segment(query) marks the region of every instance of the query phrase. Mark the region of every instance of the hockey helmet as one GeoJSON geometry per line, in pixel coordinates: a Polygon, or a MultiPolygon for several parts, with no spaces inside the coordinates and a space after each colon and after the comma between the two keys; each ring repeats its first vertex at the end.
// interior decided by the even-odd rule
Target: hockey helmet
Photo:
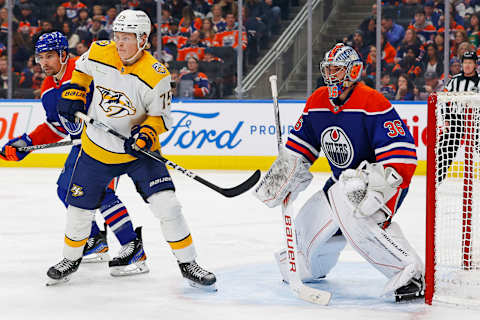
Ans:
{"type": "Polygon", "coordinates": [[[142,49],[146,46],[147,42],[145,42],[144,46],[141,48],[140,47],[141,38],[145,33],[148,39],[151,31],[151,22],[149,17],[144,11],[127,9],[119,13],[115,19],[113,23],[112,30],[116,32],[135,33],[136,35],[138,48],[142,49]]]}
{"type": "Polygon", "coordinates": [[[472,51],[465,51],[463,54],[461,60],[462,62],[462,64],[465,59],[468,59],[472,60],[476,63],[478,59],[476,52],[472,51]]]}
{"type": "Polygon", "coordinates": [[[320,65],[321,72],[326,84],[330,87],[337,87],[337,89],[332,91],[331,98],[336,98],[346,88],[350,86],[355,82],[360,80],[363,67],[363,63],[358,53],[353,48],[342,43],[337,43],[333,48],[326,53],[324,58],[320,65]],[[343,77],[339,78],[339,73],[343,71],[346,73],[343,77]],[[337,67],[335,72],[332,72],[332,67],[337,67]]]}
{"type": "Polygon", "coordinates": [[[35,45],[35,56],[43,52],[52,51],[56,51],[61,58],[61,52],[64,51],[68,54],[68,41],[65,36],[61,33],[57,31],[54,32],[46,33],[40,36],[35,45]]]}

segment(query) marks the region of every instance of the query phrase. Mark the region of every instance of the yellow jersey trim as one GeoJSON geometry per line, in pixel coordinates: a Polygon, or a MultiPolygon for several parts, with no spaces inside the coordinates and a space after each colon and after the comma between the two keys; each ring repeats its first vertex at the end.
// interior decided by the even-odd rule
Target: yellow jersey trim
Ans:
{"type": "Polygon", "coordinates": [[[172,250],[176,250],[183,249],[191,245],[193,242],[191,235],[190,233],[187,237],[178,241],[167,241],[169,244],[172,250]]]}
{"type": "Polygon", "coordinates": [[[93,77],[89,75],[78,70],[74,70],[72,74],[71,82],[72,84],[76,84],[86,89],[87,93],[88,92],[90,84],[93,79],[93,77]]]}
{"type": "Polygon", "coordinates": [[[81,247],[85,245],[88,239],[88,237],[82,240],[73,240],[69,238],[65,235],[65,239],[64,240],[65,244],[66,244],[70,247],[76,248],[81,247]]]}
{"type": "Polygon", "coordinates": [[[81,138],[82,150],[88,155],[98,161],[108,164],[118,164],[130,162],[136,160],[137,158],[125,153],[115,153],[104,149],[93,142],[87,135],[84,129],[81,138]]]}
{"type": "Polygon", "coordinates": [[[90,60],[102,64],[109,66],[118,70],[120,70],[123,65],[116,49],[115,43],[112,41],[110,41],[104,45],[97,41],[92,44],[90,48],[90,52],[88,58],[90,60]]]}

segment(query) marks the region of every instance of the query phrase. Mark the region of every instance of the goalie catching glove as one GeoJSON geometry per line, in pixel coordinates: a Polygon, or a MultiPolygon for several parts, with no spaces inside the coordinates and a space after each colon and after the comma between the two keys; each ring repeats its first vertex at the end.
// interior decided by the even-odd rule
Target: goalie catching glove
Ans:
{"type": "Polygon", "coordinates": [[[255,196],[269,207],[273,208],[281,204],[290,192],[290,201],[293,201],[298,195],[302,191],[306,189],[314,176],[309,171],[310,164],[301,157],[282,149],[277,158],[260,182],[258,186],[254,191],[255,196]]]}
{"type": "MultiPolygon", "coordinates": [[[[403,178],[393,168],[384,166],[376,163],[370,164],[364,160],[356,170],[348,169],[342,172],[339,181],[342,185],[347,198],[349,202],[353,207],[353,212],[355,216],[360,218],[370,216],[379,210],[384,208],[385,204],[398,192],[398,187],[402,184],[403,178]]],[[[387,214],[390,211],[385,210],[387,214]]]]}

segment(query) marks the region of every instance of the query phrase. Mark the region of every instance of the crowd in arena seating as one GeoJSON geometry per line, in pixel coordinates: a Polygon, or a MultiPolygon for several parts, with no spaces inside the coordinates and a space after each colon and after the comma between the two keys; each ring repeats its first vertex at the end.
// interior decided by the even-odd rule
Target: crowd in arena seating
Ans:
{"type": "MultiPolygon", "coordinates": [[[[58,30],[65,34],[68,40],[70,53],[75,56],[87,51],[92,41],[113,39],[112,23],[117,14],[125,9],[139,9],[144,11],[150,16],[153,25],[150,37],[150,52],[167,65],[177,81],[193,82],[193,96],[200,98],[216,98],[232,94],[236,81],[236,48],[241,45],[246,58],[246,63],[254,63],[259,51],[268,44],[273,34],[278,33],[281,20],[288,19],[289,7],[299,3],[295,0],[245,0],[243,8],[243,24],[240,43],[238,39],[239,28],[237,19],[238,15],[237,2],[232,0],[164,0],[161,15],[157,20],[157,2],[153,0],[16,0],[14,8],[13,33],[13,61],[14,75],[13,84],[15,96],[26,98],[39,97],[39,87],[44,76],[34,58],[34,44],[42,33],[58,30]],[[157,57],[157,39],[160,34],[162,45],[161,55],[157,57]]],[[[6,0],[0,0],[0,97],[6,97],[6,67],[2,68],[6,53],[8,25],[6,0]]]]}
{"type": "MultiPolygon", "coordinates": [[[[444,84],[454,75],[461,71],[461,56],[466,51],[475,51],[480,55],[480,0],[452,0],[449,8],[450,16],[450,32],[448,36],[450,47],[449,62],[450,70],[444,71],[444,39],[445,35],[444,16],[445,9],[443,0],[389,0],[384,0],[382,5],[381,34],[381,91],[388,99],[397,100],[426,100],[430,93],[443,90],[444,84]]],[[[359,52],[364,62],[363,82],[374,87],[376,72],[376,5],[373,4],[371,16],[366,18],[354,33],[342,40],[351,45],[359,52]]]]}

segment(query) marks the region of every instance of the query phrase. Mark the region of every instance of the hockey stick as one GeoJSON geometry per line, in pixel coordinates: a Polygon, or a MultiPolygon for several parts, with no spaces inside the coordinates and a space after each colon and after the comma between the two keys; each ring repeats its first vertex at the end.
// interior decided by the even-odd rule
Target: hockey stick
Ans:
{"type": "MultiPolygon", "coordinates": [[[[140,150],[139,151],[158,161],[162,162],[180,172],[226,197],[235,197],[247,191],[257,183],[261,175],[260,170],[256,170],[248,179],[239,185],[231,188],[222,188],[204,179],[193,172],[184,168],[173,162],[165,158],[159,153],[154,152],[147,150],[140,150]]],[[[124,141],[128,140],[128,138],[105,124],[90,117],[82,113],[78,112],[74,115],[91,125],[115,136],[124,141]]]]}
{"type": "MultiPolygon", "coordinates": [[[[323,305],[328,305],[331,297],[331,293],[306,286],[301,280],[298,271],[297,260],[298,254],[296,236],[293,215],[293,209],[290,201],[290,195],[289,193],[282,203],[282,213],[284,226],[285,238],[287,247],[288,265],[289,269],[288,274],[290,288],[298,298],[313,303],[323,305]]],[[[280,154],[282,146],[281,126],[278,101],[277,80],[276,74],[269,78],[271,86],[275,118],[275,122],[277,137],[277,145],[278,151],[280,154]]]]}
{"type": "MultiPolygon", "coordinates": [[[[74,139],[76,140],[71,140],[58,142],[54,143],[44,144],[29,146],[21,147],[17,147],[16,149],[21,152],[26,152],[44,149],[73,145],[77,145],[81,143],[81,139],[74,139]]],[[[5,156],[3,152],[0,151],[0,156],[5,156]]]]}

